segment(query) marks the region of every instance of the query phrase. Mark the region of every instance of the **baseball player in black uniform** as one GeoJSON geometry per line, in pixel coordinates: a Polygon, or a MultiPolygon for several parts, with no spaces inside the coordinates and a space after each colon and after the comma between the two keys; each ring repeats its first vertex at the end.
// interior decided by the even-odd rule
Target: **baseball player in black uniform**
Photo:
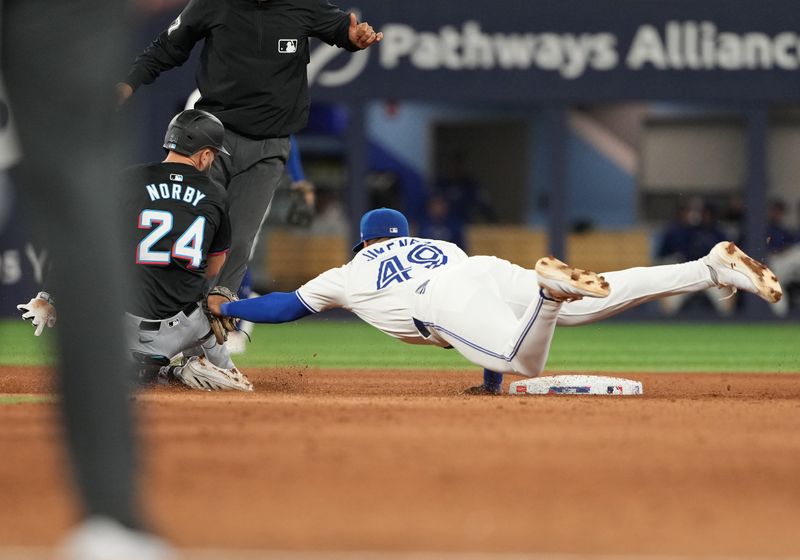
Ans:
{"type": "MultiPolygon", "coordinates": [[[[207,112],[191,109],[178,114],[169,124],[163,146],[169,152],[163,162],[140,165],[128,169],[123,173],[125,230],[129,235],[128,256],[135,264],[135,284],[124,322],[127,347],[138,366],[139,379],[145,383],[179,381],[193,388],[204,390],[253,390],[252,384],[234,365],[227,349],[213,334],[208,315],[201,310],[207,283],[218,275],[230,246],[230,228],[225,190],[209,178],[208,173],[218,153],[228,153],[223,145],[224,127],[217,118],[207,112]],[[171,358],[178,356],[177,364],[170,365],[171,358]]],[[[54,301],[47,292],[40,292],[30,302],[17,306],[36,328],[35,335],[39,336],[45,326],[54,327],[56,320],[54,301]]]]}
{"type": "Polygon", "coordinates": [[[116,85],[120,103],[124,103],[140,85],[152,83],[163,71],[184,64],[197,41],[205,40],[196,79],[201,96],[195,107],[216,115],[226,127],[225,145],[232,155],[223,155],[215,160],[212,176],[227,188],[232,230],[231,251],[217,283],[236,291],[240,285],[254,242],[283,171],[290,148],[289,135],[300,131],[307,123],[309,102],[306,66],[309,61],[309,37],[315,37],[351,51],[366,48],[383,38],[368,23],[357,23],[355,15],[343,12],[327,0],[191,0],[181,14],[137,58],[124,82],[116,85]]]}
{"type": "Polygon", "coordinates": [[[207,281],[216,277],[224,263],[231,239],[225,190],[209,178],[208,173],[218,153],[228,153],[223,145],[224,127],[217,118],[206,112],[192,109],[181,112],[170,123],[163,142],[168,154],[162,163],[137,166],[127,170],[124,181],[127,191],[125,215],[129,218],[128,226],[135,234],[136,289],[125,320],[129,348],[142,365],[147,377],[160,375],[163,381],[172,377],[194,388],[210,390],[230,389],[252,391],[252,386],[245,376],[235,368],[226,349],[212,334],[208,319],[201,309],[207,281]],[[171,358],[181,352],[189,360],[181,367],[167,367],[171,358]]]}

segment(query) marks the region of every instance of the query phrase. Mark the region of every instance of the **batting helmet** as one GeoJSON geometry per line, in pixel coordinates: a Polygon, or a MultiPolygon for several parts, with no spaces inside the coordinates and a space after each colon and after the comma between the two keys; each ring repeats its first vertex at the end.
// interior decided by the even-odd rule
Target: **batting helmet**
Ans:
{"type": "Polygon", "coordinates": [[[213,148],[229,156],[231,154],[223,147],[224,131],[224,126],[218,118],[207,112],[195,109],[191,109],[183,111],[174,117],[168,127],[165,135],[163,147],[168,150],[187,156],[191,155],[204,148],[213,148]]]}
{"type": "Polygon", "coordinates": [[[406,217],[399,211],[387,208],[379,208],[366,212],[362,217],[360,223],[360,241],[354,245],[353,250],[356,253],[362,249],[364,242],[373,239],[387,237],[385,238],[404,237],[409,236],[409,226],[406,217]]]}

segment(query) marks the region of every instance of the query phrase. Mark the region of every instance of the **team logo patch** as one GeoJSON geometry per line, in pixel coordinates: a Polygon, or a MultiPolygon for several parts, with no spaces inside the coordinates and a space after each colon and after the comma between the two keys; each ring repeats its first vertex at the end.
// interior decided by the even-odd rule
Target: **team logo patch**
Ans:
{"type": "Polygon", "coordinates": [[[298,44],[298,39],[279,39],[278,44],[278,52],[285,54],[292,54],[297,52],[298,44]]]}

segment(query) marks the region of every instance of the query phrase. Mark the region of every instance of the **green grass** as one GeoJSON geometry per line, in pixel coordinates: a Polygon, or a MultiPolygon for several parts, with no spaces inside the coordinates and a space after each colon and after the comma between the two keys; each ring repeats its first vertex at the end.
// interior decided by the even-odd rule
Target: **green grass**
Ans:
{"type": "Polygon", "coordinates": [[[0,394],[0,406],[20,404],[24,404],[49,403],[54,401],[56,397],[49,395],[26,395],[4,394],[0,394]]]}
{"type": "MultiPolygon", "coordinates": [[[[800,373],[800,324],[762,324],[605,323],[573,328],[557,328],[547,367],[547,371],[603,372],[643,371],[710,372],[719,371],[800,373]]],[[[360,322],[321,319],[281,325],[258,325],[247,353],[235,357],[237,364],[246,367],[291,366],[333,368],[469,369],[473,367],[455,351],[446,351],[433,347],[405,345],[360,322]]],[[[39,338],[33,337],[30,325],[22,322],[0,322],[0,364],[35,364],[50,363],[52,333],[39,338]]]]}
{"type": "Polygon", "coordinates": [[[52,347],[55,338],[53,329],[46,329],[40,337],[34,337],[34,329],[28,321],[8,319],[0,322],[0,360],[0,364],[23,365],[40,365],[53,363],[53,352],[52,347]]]}

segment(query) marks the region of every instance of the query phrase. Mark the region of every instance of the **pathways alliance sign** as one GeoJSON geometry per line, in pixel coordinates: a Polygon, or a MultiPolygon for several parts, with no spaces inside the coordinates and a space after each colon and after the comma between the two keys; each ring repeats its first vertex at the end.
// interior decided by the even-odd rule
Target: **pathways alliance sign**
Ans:
{"type": "MultiPolygon", "coordinates": [[[[461,20],[455,15],[441,25],[392,19],[382,24],[370,14],[380,6],[363,7],[364,17],[384,33],[384,40],[370,49],[352,54],[322,44],[313,50],[308,78],[324,98],[373,96],[443,98],[494,98],[508,100],[626,98],[769,99],[800,100],[800,12],[788,2],[766,2],[756,17],[744,10],[731,17],[731,3],[708,1],[701,18],[676,19],[690,4],[681,1],[635,2],[594,0],[580,4],[530,1],[514,9],[519,17],[508,18],[499,25],[490,18],[469,17],[461,20]],[[628,11],[598,9],[598,4],[636,8],[628,11]],[[717,5],[717,18],[708,13],[710,5],[717,5]],[[768,13],[777,3],[786,8],[768,13]],[[590,17],[595,10],[605,17],[590,17]]],[[[745,3],[754,11],[759,3],[745,3]]]]}

